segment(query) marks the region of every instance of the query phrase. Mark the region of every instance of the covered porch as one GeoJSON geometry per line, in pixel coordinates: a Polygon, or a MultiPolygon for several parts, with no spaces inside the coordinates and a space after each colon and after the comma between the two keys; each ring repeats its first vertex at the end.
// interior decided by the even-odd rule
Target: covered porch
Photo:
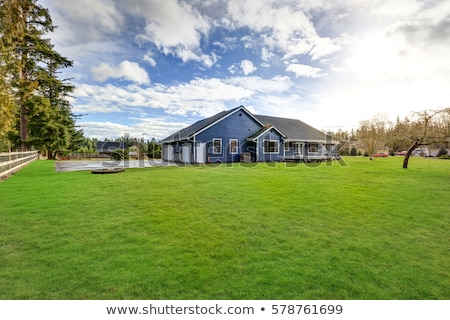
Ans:
{"type": "Polygon", "coordinates": [[[306,141],[286,141],[285,143],[283,160],[288,161],[300,161],[304,162],[323,161],[331,160],[335,159],[339,159],[339,155],[335,148],[337,144],[328,142],[306,141]]]}

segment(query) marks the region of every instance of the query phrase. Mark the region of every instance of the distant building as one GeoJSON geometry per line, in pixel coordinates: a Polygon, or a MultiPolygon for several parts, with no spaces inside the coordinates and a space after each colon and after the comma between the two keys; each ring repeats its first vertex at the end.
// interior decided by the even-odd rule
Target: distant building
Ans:
{"type": "Polygon", "coordinates": [[[416,148],[413,152],[412,155],[415,156],[427,157],[430,156],[430,152],[427,147],[418,147],[420,148],[416,148]]]}
{"type": "Polygon", "coordinates": [[[110,154],[114,151],[119,149],[123,149],[122,150],[126,148],[124,142],[123,142],[103,141],[98,141],[96,151],[100,154],[110,154]]]}

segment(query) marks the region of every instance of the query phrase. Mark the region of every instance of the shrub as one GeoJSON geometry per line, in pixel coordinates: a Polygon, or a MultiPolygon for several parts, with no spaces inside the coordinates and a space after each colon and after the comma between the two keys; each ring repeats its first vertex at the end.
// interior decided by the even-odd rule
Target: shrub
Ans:
{"type": "Polygon", "coordinates": [[[355,147],[352,147],[350,151],[350,156],[356,156],[357,155],[357,151],[355,147]]]}
{"type": "Polygon", "coordinates": [[[439,159],[445,159],[450,160],[450,155],[446,154],[447,155],[443,155],[439,156],[439,159]]]}
{"type": "Polygon", "coordinates": [[[128,160],[129,158],[129,154],[128,149],[122,150],[124,149],[119,149],[112,151],[110,157],[114,160],[124,160],[122,159],[128,160]]]}
{"type": "Polygon", "coordinates": [[[438,152],[437,154],[437,158],[438,157],[444,156],[449,154],[448,153],[447,149],[446,149],[443,147],[441,147],[438,152]]]}

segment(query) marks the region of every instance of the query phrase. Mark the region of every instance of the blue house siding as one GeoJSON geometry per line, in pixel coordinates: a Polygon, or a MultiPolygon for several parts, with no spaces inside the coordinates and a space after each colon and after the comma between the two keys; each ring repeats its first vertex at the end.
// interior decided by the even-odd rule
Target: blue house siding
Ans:
{"type": "Polygon", "coordinates": [[[293,156],[294,154],[294,146],[292,142],[288,142],[286,143],[288,147],[289,148],[285,149],[285,145],[283,144],[284,155],[285,157],[288,156],[286,157],[293,156]]]}
{"type": "Polygon", "coordinates": [[[250,116],[244,110],[240,110],[232,114],[215,125],[194,136],[196,141],[206,142],[206,152],[207,162],[236,162],[240,161],[240,157],[243,152],[251,152],[255,153],[255,145],[247,141],[247,138],[255,132],[261,129],[261,124],[250,116]],[[238,142],[237,153],[233,154],[230,151],[230,141],[235,138],[238,142]],[[220,153],[215,153],[213,141],[215,139],[221,139],[221,148],[220,153]]]}
{"type": "Polygon", "coordinates": [[[259,137],[257,138],[258,146],[258,157],[257,161],[269,162],[272,161],[281,161],[284,157],[284,139],[276,130],[272,129],[267,132],[259,137]],[[273,147],[277,147],[277,153],[273,148],[273,147]],[[267,142],[270,145],[266,145],[267,142]]]}

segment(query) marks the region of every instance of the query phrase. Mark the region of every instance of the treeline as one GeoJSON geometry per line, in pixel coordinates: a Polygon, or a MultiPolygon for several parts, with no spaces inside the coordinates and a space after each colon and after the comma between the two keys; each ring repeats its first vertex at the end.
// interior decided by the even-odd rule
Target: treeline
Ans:
{"type": "Polygon", "coordinates": [[[74,88],[69,79],[60,79],[59,75],[62,69],[71,67],[73,62],[55,51],[53,46],[46,37],[48,33],[53,32],[56,27],[53,23],[48,10],[37,4],[36,0],[0,0],[0,151],[21,149],[22,151],[33,149],[47,152],[48,158],[52,158],[58,153],[66,153],[78,149],[80,143],[83,139],[83,133],[75,124],[77,116],[72,111],[68,99],[74,88]]]}
{"type": "Polygon", "coordinates": [[[124,142],[124,147],[130,150],[135,148],[140,154],[144,154],[151,158],[161,158],[161,146],[154,137],[150,140],[146,140],[142,137],[140,138],[124,136],[119,138],[99,140],[95,138],[84,137],[79,143],[79,148],[74,151],[74,153],[97,153],[97,146],[98,142],[106,142],[110,141],[117,142],[124,142]]]}
{"type": "Polygon", "coordinates": [[[413,113],[411,117],[406,117],[403,119],[397,118],[395,122],[389,121],[387,114],[379,114],[367,120],[361,121],[357,130],[353,130],[349,132],[339,130],[333,136],[335,140],[341,141],[341,154],[349,154],[353,153],[357,150],[363,149],[366,154],[370,155],[382,150],[387,150],[392,154],[403,151],[412,151],[419,146],[425,146],[430,149],[448,149],[450,146],[450,108],[443,109],[422,111],[413,113]]]}

